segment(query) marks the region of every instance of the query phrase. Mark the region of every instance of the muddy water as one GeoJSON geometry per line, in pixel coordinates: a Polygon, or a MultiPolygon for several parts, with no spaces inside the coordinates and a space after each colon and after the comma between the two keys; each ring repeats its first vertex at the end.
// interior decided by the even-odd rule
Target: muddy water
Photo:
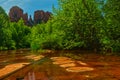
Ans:
{"type": "MultiPolygon", "coordinates": [[[[74,51],[72,52],[56,52],[54,55],[53,53],[48,55],[44,58],[38,61],[31,65],[24,68],[13,74],[12,74],[4,79],[5,80],[120,80],[120,56],[114,56],[106,55],[108,56],[98,54],[83,52],[78,52],[80,51],[74,52],[74,51]],[[58,65],[53,64],[51,59],[49,59],[53,56],[56,57],[61,56],[65,56],[70,57],[75,61],[81,61],[85,63],[89,66],[93,68],[95,69],[93,71],[77,72],[68,72],[64,69],[66,68],[62,68],[58,65]]],[[[9,55],[5,55],[9,53],[6,53],[1,55],[0,57],[1,68],[8,64],[16,62],[25,62],[30,61],[23,58],[25,55],[29,55],[30,51],[18,51],[17,54],[9,55]]]]}

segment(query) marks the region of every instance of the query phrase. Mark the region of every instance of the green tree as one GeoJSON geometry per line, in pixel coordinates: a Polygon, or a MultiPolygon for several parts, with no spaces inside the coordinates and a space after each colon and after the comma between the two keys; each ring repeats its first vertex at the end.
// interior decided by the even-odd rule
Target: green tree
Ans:
{"type": "Polygon", "coordinates": [[[12,39],[15,43],[16,48],[25,48],[30,47],[29,37],[31,36],[29,36],[30,32],[31,32],[29,27],[25,26],[23,21],[21,18],[17,23],[15,22],[10,24],[10,29],[12,33],[12,39]]]}
{"type": "Polygon", "coordinates": [[[57,9],[56,10],[53,6],[53,10],[54,12],[52,18],[49,22],[45,24],[37,25],[36,27],[32,28],[31,41],[32,42],[31,44],[32,48],[39,49],[39,48],[60,49],[88,49],[97,51],[101,50],[102,52],[111,51],[118,51],[120,46],[120,38],[119,40],[120,34],[120,30],[119,26],[120,26],[119,20],[120,16],[119,8],[120,8],[118,0],[108,0],[107,2],[102,0],[101,3],[96,2],[98,1],[92,0],[58,0],[59,2],[59,8],[57,9]],[[98,7],[101,5],[103,7],[98,7]]]}
{"type": "Polygon", "coordinates": [[[105,13],[105,19],[107,23],[108,36],[111,42],[111,44],[112,50],[116,52],[116,51],[120,51],[120,4],[119,6],[120,2],[119,0],[107,0],[106,4],[104,6],[103,10],[105,13]]]}
{"type": "Polygon", "coordinates": [[[9,20],[7,15],[2,7],[0,7],[0,50],[7,49],[9,49],[12,44],[11,43],[12,41],[11,39],[12,35],[11,37],[11,32],[8,27],[9,25],[9,20]]]}
{"type": "Polygon", "coordinates": [[[69,49],[72,48],[77,48],[75,47],[82,48],[80,47],[91,49],[99,49],[98,45],[99,46],[101,46],[100,41],[100,35],[102,36],[101,32],[100,31],[102,28],[103,30],[103,21],[104,23],[103,17],[101,13],[101,11],[98,7],[97,3],[93,0],[59,0],[59,9],[57,10],[54,9],[55,13],[54,19],[59,27],[59,29],[60,29],[64,31],[66,35],[65,34],[64,41],[65,41],[64,44],[65,44],[64,46],[69,49]]]}
{"type": "Polygon", "coordinates": [[[50,21],[48,21],[47,24],[42,24],[36,25],[36,26],[32,28],[31,35],[31,47],[33,50],[44,49],[62,49],[61,47],[61,43],[62,39],[61,41],[62,37],[61,36],[62,32],[54,27],[53,29],[53,25],[52,27],[53,23],[52,20],[50,21]]]}

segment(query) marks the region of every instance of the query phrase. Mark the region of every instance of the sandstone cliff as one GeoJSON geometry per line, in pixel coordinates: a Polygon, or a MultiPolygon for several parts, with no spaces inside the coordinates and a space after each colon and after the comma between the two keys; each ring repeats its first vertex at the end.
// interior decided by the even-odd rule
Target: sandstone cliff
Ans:
{"type": "Polygon", "coordinates": [[[9,13],[9,17],[11,22],[17,22],[22,18],[24,21],[25,25],[32,26],[36,24],[39,24],[43,22],[46,23],[49,19],[51,17],[51,13],[50,12],[46,12],[42,10],[38,10],[34,12],[34,19],[32,19],[31,15],[28,19],[28,14],[27,13],[23,13],[24,11],[20,8],[18,6],[14,6],[10,9],[9,13]]]}

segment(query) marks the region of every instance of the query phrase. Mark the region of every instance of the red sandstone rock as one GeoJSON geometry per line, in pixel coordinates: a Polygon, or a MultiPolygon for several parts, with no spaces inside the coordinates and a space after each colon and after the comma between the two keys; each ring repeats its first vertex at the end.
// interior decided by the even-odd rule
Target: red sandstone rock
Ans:
{"type": "Polygon", "coordinates": [[[26,13],[24,14],[22,9],[17,6],[14,6],[10,9],[9,16],[11,22],[17,22],[22,18],[25,24],[25,25],[32,26],[35,24],[40,24],[38,23],[45,22],[46,23],[49,19],[51,17],[51,13],[49,12],[45,12],[42,10],[38,10],[34,12],[34,20],[32,20],[31,15],[29,19],[28,18],[28,14],[26,13]]]}
{"type": "Polygon", "coordinates": [[[49,20],[51,13],[49,12],[45,12],[42,10],[38,10],[34,12],[34,20],[35,24],[38,24],[42,22],[47,22],[49,20]]]}
{"type": "Polygon", "coordinates": [[[10,21],[13,22],[17,22],[22,18],[25,24],[28,25],[28,14],[26,13],[24,14],[22,9],[17,6],[13,6],[10,10],[9,15],[10,21]]]}
{"type": "Polygon", "coordinates": [[[28,26],[33,26],[34,25],[34,21],[32,19],[31,14],[28,21],[28,26]]]}
{"type": "Polygon", "coordinates": [[[10,10],[9,15],[11,23],[12,22],[18,22],[23,15],[23,10],[20,8],[16,6],[13,6],[10,10]]]}
{"type": "Polygon", "coordinates": [[[22,19],[23,19],[25,25],[28,25],[28,14],[26,13],[22,15],[22,19]]]}

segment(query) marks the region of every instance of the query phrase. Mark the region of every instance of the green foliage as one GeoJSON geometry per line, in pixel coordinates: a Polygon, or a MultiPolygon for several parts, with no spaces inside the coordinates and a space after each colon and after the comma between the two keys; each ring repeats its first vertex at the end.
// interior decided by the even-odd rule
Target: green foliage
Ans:
{"type": "Polygon", "coordinates": [[[12,40],[16,43],[14,43],[16,48],[24,48],[29,47],[29,40],[30,28],[24,25],[24,23],[22,19],[21,20],[20,19],[18,23],[11,23],[10,25],[10,29],[12,33],[12,40]]]}
{"type": "Polygon", "coordinates": [[[107,2],[101,1],[101,0],[96,2],[95,0],[58,0],[59,4],[59,8],[57,9],[53,8],[54,14],[53,12],[52,19],[50,20],[46,23],[42,23],[38,25],[36,25],[30,29],[29,27],[25,26],[23,21],[21,20],[17,23],[10,23],[7,15],[4,10],[0,7],[0,50],[7,49],[26,48],[30,47],[34,50],[45,49],[84,49],[97,51],[108,52],[106,51],[115,52],[120,52],[120,4],[119,6],[120,2],[119,0],[107,0],[107,2]]]}
{"type": "MultiPolygon", "coordinates": [[[[58,26],[60,30],[63,30],[65,32],[64,41],[63,41],[65,49],[80,48],[85,47],[83,48],[93,49],[97,47],[98,46],[100,46],[100,41],[98,35],[100,33],[99,30],[101,27],[99,26],[102,26],[103,20],[102,20],[103,18],[100,11],[95,3],[95,1],[93,0],[59,0],[60,8],[55,14],[57,15],[55,17],[54,15],[54,20],[55,20],[57,24],[56,26],[58,26]]],[[[53,24],[55,24],[54,22],[53,24]]]]}
{"type": "Polygon", "coordinates": [[[0,7],[0,50],[14,49],[18,48],[22,48],[31,47],[29,46],[30,42],[29,44],[29,38],[30,28],[24,25],[23,21],[21,20],[17,23],[10,23],[7,15],[4,10],[0,7]]]}
{"type": "Polygon", "coordinates": [[[4,28],[2,27],[7,27],[9,22],[7,21],[9,20],[7,15],[2,7],[0,7],[0,29],[4,28]]]}
{"type": "Polygon", "coordinates": [[[7,15],[2,7],[0,7],[0,50],[8,50],[6,49],[10,48],[11,42],[12,41],[11,38],[11,32],[8,27],[9,25],[9,20],[7,15]]]}
{"type": "Polygon", "coordinates": [[[32,33],[33,38],[32,39],[32,43],[34,43],[30,46],[32,46],[37,49],[41,48],[58,49],[79,49],[83,48],[95,50],[93,49],[99,49],[104,46],[102,44],[104,43],[101,37],[102,36],[106,33],[104,33],[99,31],[100,29],[101,31],[105,28],[103,28],[104,22],[102,14],[101,16],[101,12],[98,8],[97,5],[94,0],[74,0],[59,0],[59,9],[55,9],[54,7],[54,12],[55,12],[53,16],[52,20],[51,20],[46,24],[36,26],[38,27],[33,28],[32,33]],[[36,42],[38,45],[35,44],[36,42]]]}
{"type": "Polygon", "coordinates": [[[61,44],[60,44],[62,40],[61,39],[62,37],[61,36],[62,32],[61,34],[59,30],[59,32],[54,30],[54,32],[51,30],[53,30],[51,25],[50,27],[51,23],[51,22],[46,23],[48,24],[40,24],[36,26],[33,28],[32,27],[31,36],[31,47],[33,50],[42,49],[60,49],[61,48],[61,44]]]}
{"type": "Polygon", "coordinates": [[[111,45],[110,45],[112,49],[113,52],[117,52],[120,51],[120,42],[119,44],[120,40],[120,4],[119,6],[120,2],[119,0],[107,0],[107,3],[104,5],[103,10],[105,13],[105,18],[107,25],[106,24],[107,30],[107,37],[109,38],[111,45]]]}

